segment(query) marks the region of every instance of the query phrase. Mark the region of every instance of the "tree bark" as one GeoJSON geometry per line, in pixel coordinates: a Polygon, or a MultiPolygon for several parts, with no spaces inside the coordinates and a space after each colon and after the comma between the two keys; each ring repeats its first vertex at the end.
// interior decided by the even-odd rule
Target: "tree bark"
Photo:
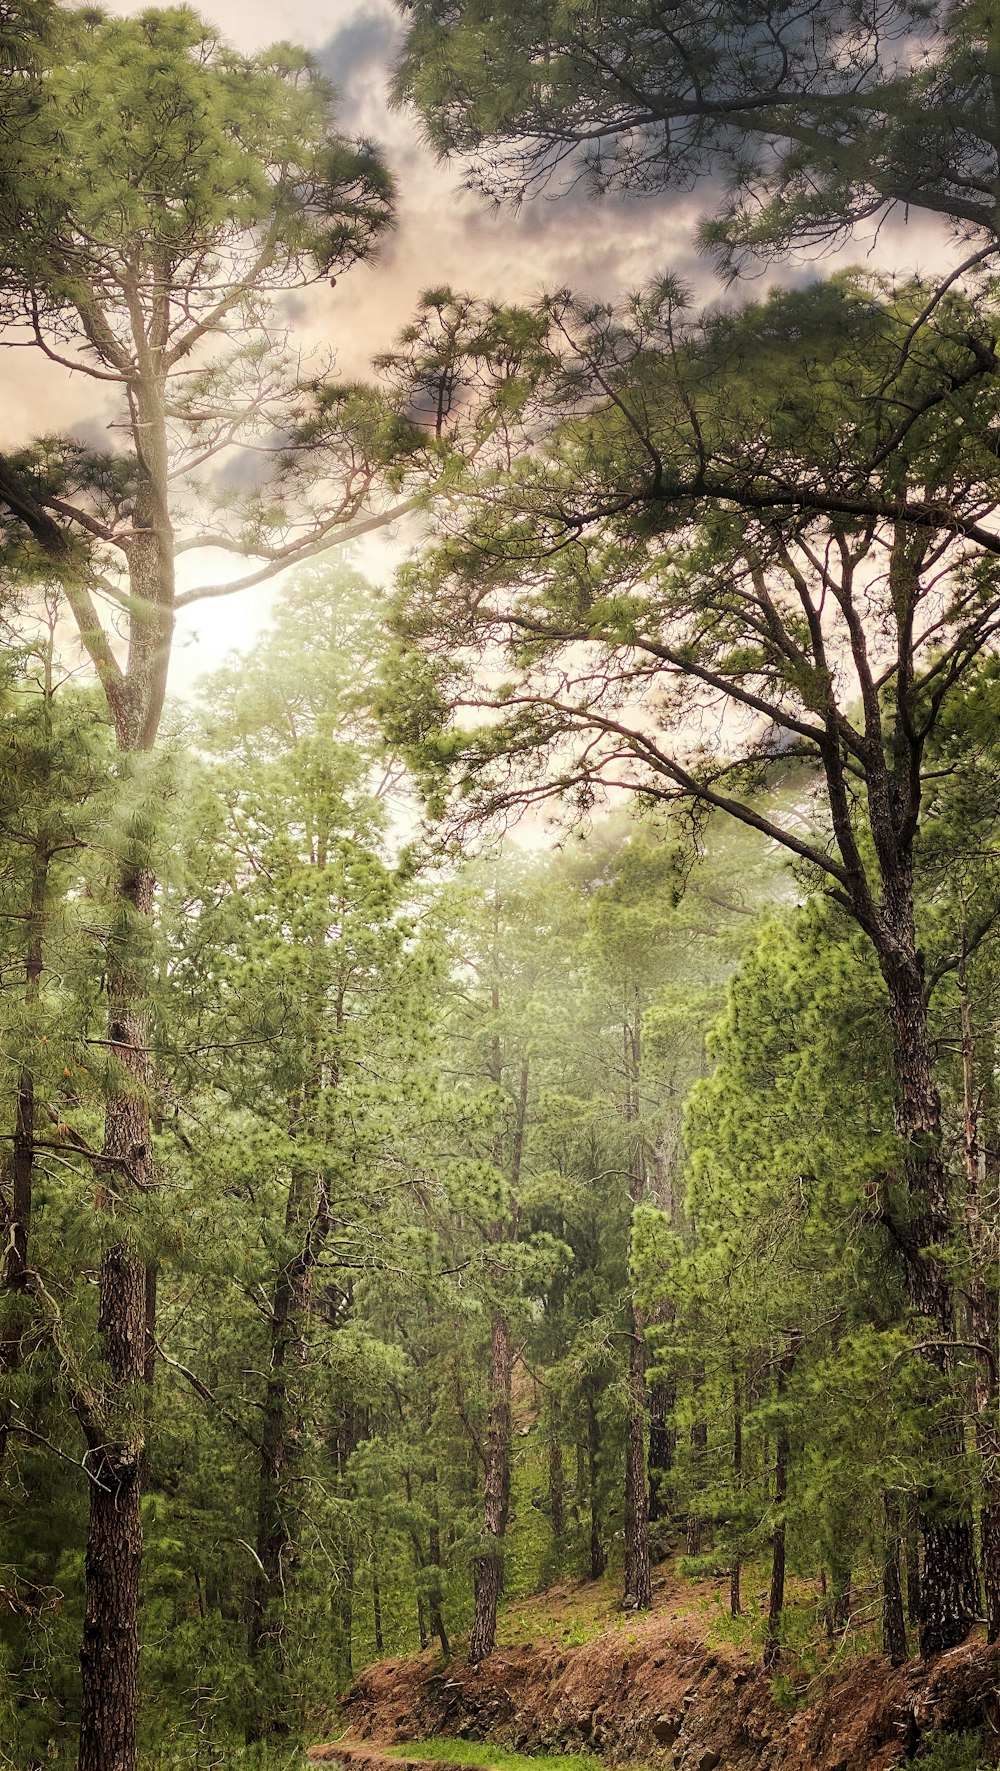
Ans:
{"type": "MultiPolygon", "coordinates": [[[[10,1211],[3,1224],[5,1250],[2,1279],[4,1289],[13,1294],[23,1288],[29,1265],[29,1243],[34,1181],[35,1107],[35,1084],[32,1069],[23,1063],[19,1068],[16,1087],[13,1144],[9,1166],[10,1184],[10,1211]]],[[[50,855],[43,841],[33,843],[28,916],[24,1000],[29,1009],[39,1002],[44,960],[44,928],[50,855]]],[[[10,1378],[20,1363],[23,1328],[17,1318],[9,1323],[0,1342],[0,1375],[10,1378]]],[[[10,1415],[6,1404],[0,1411],[0,1470],[6,1455],[10,1429],[10,1415]]]]}
{"type": "Polygon", "coordinates": [[[437,1636],[443,1655],[448,1658],[451,1651],[443,1615],[443,1564],[438,1504],[436,1496],[437,1470],[433,1466],[428,1473],[431,1495],[429,1507],[429,1560],[432,1573],[432,1582],[429,1593],[429,1605],[431,1630],[437,1636]]]}
{"type": "Polygon", "coordinates": [[[600,1424],[591,1387],[588,1385],[586,1392],[587,1434],[587,1459],[590,1523],[589,1543],[590,1555],[590,1576],[592,1580],[599,1580],[606,1570],[607,1558],[600,1530],[600,1502],[598,1480],[598,1463],[601,1443],[600,1424]]]}
{"type": "MultiPolygon", "coordinates": [[[[775,1523],[772,1535],[772,1566],[766,1639],[763,1658],[765,1669],[772,1669],[780,1659],[781,1647],[780,1639],[785,1587],[786,1537],[785,1505],[788,1485],[789,1435],[786,1420],[780,1416],[776,1432],[774,1497],[775,1523]]],[[[788,1379],[793,1371],[800,1338],[795,1330],[788,1332],[785,1346],[776,1368],[776,1395],[779,1405],[787,1393],[788,1379]]]]}
{"type": "MultiPolygon", "coordinates": [[[[646,1441],[647,1415],[645,1328],[644,1312],[634,1295],[631,1301],[628,1379],[629,1413],[626,1442],[623,1606],[630,1610],[647,1610],[653,1602],[647,1500],[646,1441]]],[[[625,987],[622,1025],[625,1085],[624,1115],[629,1137],[629,1184],[633,1220],[646,1192],[645,1150],[640,1125],[640,1062],[641,1016],[638,986],[625,987]]]]}
{"type": "Polygon", "coordinates": [[[561,1421],[558,1413],[553,1409],[550,1426],[548,1466],[549,1511],[553,1537],[557,1546],[561,1547],[565,1532],[565,1485],[562,1443],[560,1433],[561,1421]]]}
{"type": "Polygon", "coordinates": [[[498,1603],[503,1590],[504,1542],[509,1513],[510,1483],[511,1386],[513,1357],[509,1320],[501,1311],[495,1311],[491,1323],[489,1381],[489,1407],[484,1455],[484,1498],[483,1511],[485,1547],[474,1563],[474,1613],[469,1659],[474,1665],[491,1655],[495,1646],[498,1603]]]}
{"type": "Polygon", "coordinates": [[[918,1511],[912,1501],[907,1501],[905,1509],[904,1554],[905,1564],[907,1621],[913,1627],[919,1627],[922,1606],[921,1595],[919,1548],[919,1522],[918,1511]]]}
{"type": "Polygon", "coordinates": [[[380,1582],[379,1581],[377,1561],[373,1559],[372,1568],[372,1598],[374,1638],[376,1653],[381,1656],[384,1652],[383,1625],[380,1582]]]}
{"type": "Polygon", "coordinates": [[[301,1448],[302,1428],[299,1389],[305,1362],[303,1332],[311,1295],[313,1268],[327,1231],[328,1209],[325,1190],[317,1196],[307,1193],[308,1180],[296,1171],[291,1178],[286,1202],[285,1234],[299,1244],[276,1276],[271,1303],[271,1345],[261,1424],[257,1504],[257,1570],[251,1587],[248,1624],[248,1653],[265,1698],[258,1712],[248,1711],[247,1741],[287,1735],[290,1727],[286,1681],[287,1597],[295,1576],[297,1537],[291,1510],[290,1490],[301,1448]]]}
{"type": "MultiPolygon", "coordinates": [[[[905,1144],[906,1216],[893,1227],[902,1251],[912,1309],[930,1321],[930,1336],[923,1356],[944,1380],[951,1376],[954,1306],[946,1255],[953,1239],[947,1177],[942,1151],[942,1110],[933,1070],[933,1053],[924,997],[923,970],[913,935],[912,894],[901,881],[903,901],[895,917],[898,950],[882,966],[889,993],[897,1093],[896,1122],[905,1144]]],[[[930,1492],[922,1500],[923,1563],[920,1650],[924,1659],[965,1641],[980,1609],[971,1504],[962,1496],[930,1492]]],[[[948,1424],[935,1430],[935,1456],[943,1466],[959,1460],[963,1450],[957,1427],[948,1424]]]]}
{"type": "Polygon", "coordinates": [[[136,929],[151,925],[155,881],[150,867],[126,864],[120,883],[116,939],[109,943],[109,1044],[120,1075],[106,1102],[103,1155],[110,1159],[97,1194],[98,1205],[118,1220],[115,1237],[103,1251],[99,1268],[99,1334],[106,1367],[109,1414],[121,1424],[91,1463],[90,1512],[86,1558],[86,1599],[81,1661],[80,1771],[131,1771],[135,1761],[139,1649],[138,1626],[139,1574],[142,1546],[141,1499],[145,1460],[145,1406],[140,1400],[146,1370],[147,1318],[146,1272],[122,1212],[127,1189],[148,1190],[151,1182],[148,1040],[149,1020],[143,976],[134,959],[136,929]]]}
{"type": "MultiPolygon", "coordinates": [[[[743,1485],[743,1411],[742,1388],[739,1375],[734,1365],[732,1385],[733,1429],[733,1454],[732,1459],[734,1486],[737,1505],[742,1507],[743,1485]]],[[[741,1614],[741,1559],[739,1547],[734,1547],[730,1579],[730,1614],[734,1619],[741,1614]]]]}
{"type": "Polygon", "coordinates": [[[669,1479],[673,1469],[676,1446],[676,1431],[671,1422],[676,1401],[676,1383],[672,1381],[652,1383],[648,1389],[649,1412],[648,1470],[649,1484],[648,1518],[651,1525],[669,1517],[669,1479]]]}
{"type": "MultiPolygon", "coordinates": [[[[704,1479],[704,1470],[707,1447],[707,1424],[703,1418],[697,1418],[691,1427],[690,1438],[692,1458],[692,1477],[693,1499],[686,1521],[686,1554],[693,1557],[701,1554],[703,1539],[704,1523],[698,1508],[698,1502],[704,1479]]],[[[697,1364],[692,1379],[694,1396],[698,1398],[704,1385],[704,1364],[697,1364]]]]}
{"type": "MultiPolygon", "coordinates": [[[[957,975],[960,999],[966,1196],[966,1222],[972,1276],[967,1295],[969,1337],[978,1349],[975,1379],[975,1434],[981,1477],[980,1541],[988,1642],[993,1643],[1000,1637],[1000,1401],[997,1354],[1000,1325],[989,1234],[983,1219],[980,1174],[982,1159],[975,1081],[976,1048],[963,933],[963,952],[957,975]]],[[[991,1073],[996,1060],[991,1046],[989,1057],[991,1073]]]]}
{"type": "Polygon", "coordinates": [[[896,1497],[887,1493],[884,1499],[885,1533],[885,1550],[883,1566],[883,1651],[894,1667],[904,1664],[907,1658],[907,1642],[903,1606],[900,1567],[901,1534],[899,1505],[896,1497]]]}

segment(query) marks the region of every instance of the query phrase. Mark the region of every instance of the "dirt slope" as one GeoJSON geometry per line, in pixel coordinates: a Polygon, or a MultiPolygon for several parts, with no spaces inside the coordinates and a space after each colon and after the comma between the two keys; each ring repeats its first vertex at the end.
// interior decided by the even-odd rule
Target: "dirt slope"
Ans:
{"type": "Polygon", "coordinates": [[[889,1771],[937,1733],[982,1727],[986,1737],[1000,1743],[1000,1648],[970,1642],[923,1668],[912,1665],[893,1672],[881,1658],[854,1659],[817,1682],[812,1701],[792,1712],[775,1704],[770,1682],[740,1650],[706,1646],[701,1632],[655,1614],[640,1622],[629,1622],[575,1648],[544,1642],[501,1650],[477,1669],[427,1653],[411,1659],[385,1661],[365,1670],[342,1702],[351,1741],[394,1743],[442,1734],[486,1738],[523,1751],[592,1749],[612,1760],[633,1759],[689,1771],[889,1771]]]}

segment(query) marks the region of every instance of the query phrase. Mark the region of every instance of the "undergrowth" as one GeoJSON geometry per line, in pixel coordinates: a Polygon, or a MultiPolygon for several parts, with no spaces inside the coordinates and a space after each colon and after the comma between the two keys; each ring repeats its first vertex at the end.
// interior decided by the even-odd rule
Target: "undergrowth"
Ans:
{"type": "Polygon", "coordinates": [[[527,1755],[505,1749],[491,1742],[477,1742],[438,1736],[424,1741],[393,1746],[385,1749],[387,1756],[448,1761],[460,1766],[489,1768],[493,1771],[536,1771],[540,1764],[548,1771],[606,1771],[602,1760],[591,1754],[527,1755]]]}

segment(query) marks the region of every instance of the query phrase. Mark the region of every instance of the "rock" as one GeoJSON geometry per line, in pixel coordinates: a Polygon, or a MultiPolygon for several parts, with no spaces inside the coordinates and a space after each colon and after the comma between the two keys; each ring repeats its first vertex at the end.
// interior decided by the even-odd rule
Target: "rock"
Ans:
{"type": "Polygon", "coordinates": [[[696,1749],[691,1760],[693,1771],[716,1771],[722,1763],[721,1755],[712,1749],[705,1747],[700,1749],[696,1749]]]}
{"type": "Polygon", "coordinates": [[[670,1715],[662,1715],[656,1719],[652,1725],[652,1733],[655,1740],[662,1745],[670,1745],[675,1742],[680,1732],[681,1726],[680,1718],[670,1715]]]}

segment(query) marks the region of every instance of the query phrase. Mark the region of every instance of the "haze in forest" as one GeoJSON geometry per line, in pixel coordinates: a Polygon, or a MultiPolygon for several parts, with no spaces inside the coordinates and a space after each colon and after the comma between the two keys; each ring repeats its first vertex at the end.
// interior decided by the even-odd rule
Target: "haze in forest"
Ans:
{"type": "Polygon", "coordinates": [[[669,5],[425,0],[300,17],[256,7],[100,9],[15,0],[0,13],[0,340],[8,373],[0,474],[0,1765],[21,1771],[285,1771],[304,1759],[392,1771],[394,1749],[484,1771],[791,1771],[985,1771],[996,1764],[1000,1623],[1000,308],[995,10],[852,0],[669,5]]]}

